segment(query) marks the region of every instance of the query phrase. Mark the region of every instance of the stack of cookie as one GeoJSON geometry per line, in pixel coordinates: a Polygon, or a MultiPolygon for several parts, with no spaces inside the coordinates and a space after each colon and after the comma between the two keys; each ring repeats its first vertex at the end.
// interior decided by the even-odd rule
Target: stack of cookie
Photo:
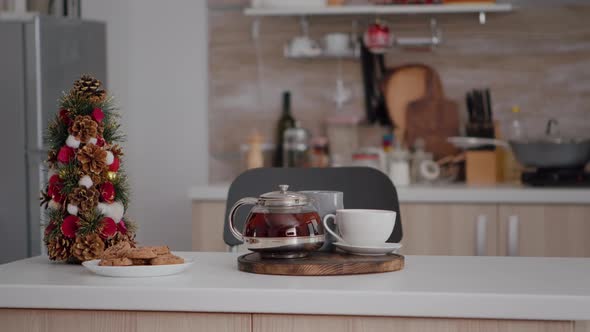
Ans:
{"type": "Polygon", "coordinates": [[[132,248],[128,242],[121,242],[104,250],[104,252],[99,263],[100,266],[121,266],[144,265],[161,265],[180,264],[184,263],[184,259],[172,254],[168,246],[148,246],[132,248]]]}

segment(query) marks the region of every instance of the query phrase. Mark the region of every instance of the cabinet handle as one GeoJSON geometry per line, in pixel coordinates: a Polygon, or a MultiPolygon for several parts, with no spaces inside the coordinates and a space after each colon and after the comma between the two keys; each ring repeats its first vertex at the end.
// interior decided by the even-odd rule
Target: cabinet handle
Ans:
{"type": "Polygon", "coordinates": [[[478,215],[476,221],[476,256],[483,256],[487,255],[487,226],[488,220],[486,215],[478,215]]]}
{"type": "Polygon", "coordinates": [[[510,215],[508,221],[508,231],[507,252],[508,256],[518,256],[519,246],[519,219],[517,215],[510,215]]]}

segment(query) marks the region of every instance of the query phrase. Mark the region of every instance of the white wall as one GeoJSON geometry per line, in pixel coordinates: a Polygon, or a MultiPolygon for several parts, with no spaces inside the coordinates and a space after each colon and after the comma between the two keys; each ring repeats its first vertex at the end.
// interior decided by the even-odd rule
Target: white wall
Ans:
{"type": "Polygon", "coordinates": [[[207,127],[207,10],[205,1],[179,0],[170,1],[154,0],[85,0],[82,4],[83,17],[107,22],[108,89],[117,99],[121,109],[123,128],[128,136],[125,145],[125,167],[129,175],[132,189],[131,207],[128,214],[139,223],[138,241],[143,244],[154,244],[165,243],[177,250],[191,250],[191,202],[187,195],[189,186],[207,183],[208,154],[207,127]]]}

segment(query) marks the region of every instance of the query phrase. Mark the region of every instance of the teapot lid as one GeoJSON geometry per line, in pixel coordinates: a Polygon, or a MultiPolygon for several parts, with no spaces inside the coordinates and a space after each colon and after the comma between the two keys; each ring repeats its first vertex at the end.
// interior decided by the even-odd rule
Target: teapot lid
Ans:
{"type": "Polygon", "coordinates": [[[297,206],[302,206],[308,204],[309,201],[306,195],[295,192],[288,191],[289,185],[283,184],[279,186],[279,191],[270,192],[260,195],[259,200],[259,204],[266,206],[282,207],[297,206]]]}

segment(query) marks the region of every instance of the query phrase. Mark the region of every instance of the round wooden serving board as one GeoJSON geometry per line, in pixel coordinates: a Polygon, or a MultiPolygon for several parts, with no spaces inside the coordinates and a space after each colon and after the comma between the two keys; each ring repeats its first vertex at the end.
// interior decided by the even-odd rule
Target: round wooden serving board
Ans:
{"type": "Polygon", "coordinates": [[[365,256],[323,252],[312,252],[308,257],[291,259],[275,259],[261,258],[260,254],[256,253],[251,253],[238,257],[238,267],[240,271],[261,274],[299,276],[314,276],[345,275],[390,272],[401,270],[404,266],[404,256],[394,254],[377,256],[365,256]]]}

